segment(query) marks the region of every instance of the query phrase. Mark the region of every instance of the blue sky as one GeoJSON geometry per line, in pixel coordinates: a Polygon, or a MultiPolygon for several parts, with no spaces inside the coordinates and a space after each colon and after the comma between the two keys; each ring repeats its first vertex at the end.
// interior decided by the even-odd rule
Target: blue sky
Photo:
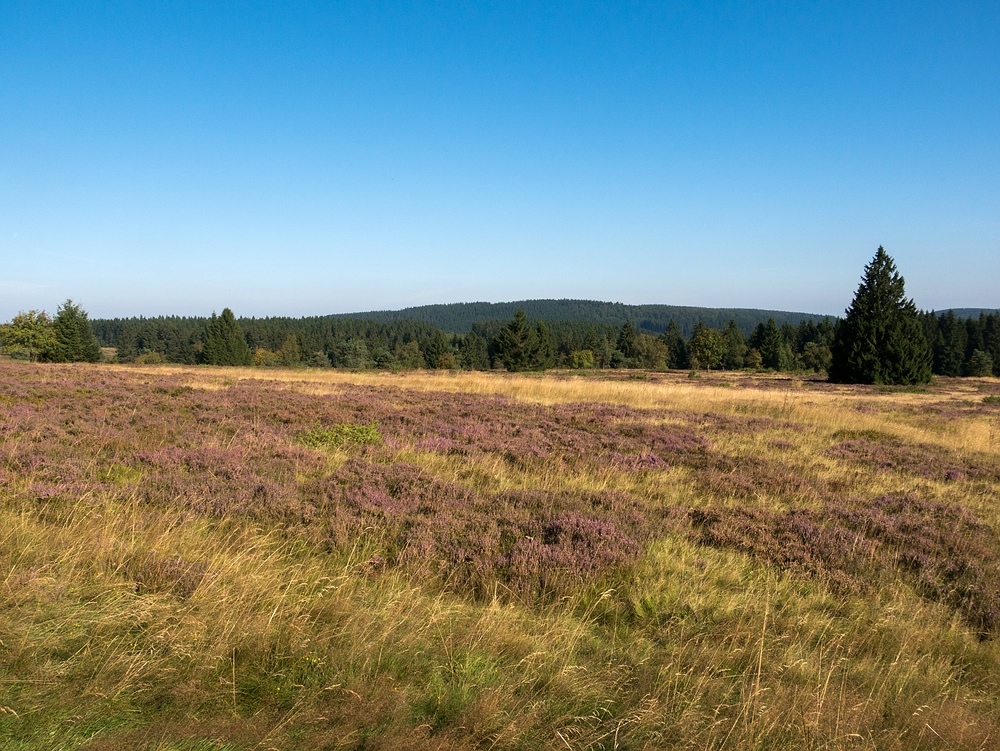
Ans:
{"type": "Polygon", "coordinates": [[[309,315],[444,302],[575,297],[626,302],[786,309],[839,314],[849,304],[865,265],[881,243],[895,259],[919,308],[1000,307],[1000,4],[985,3],[272,3],[42,3],[7,0],[0,10],[0,320],[72,297],[94,316],[206,314],[229,306],[239,315],[309,315]]]}

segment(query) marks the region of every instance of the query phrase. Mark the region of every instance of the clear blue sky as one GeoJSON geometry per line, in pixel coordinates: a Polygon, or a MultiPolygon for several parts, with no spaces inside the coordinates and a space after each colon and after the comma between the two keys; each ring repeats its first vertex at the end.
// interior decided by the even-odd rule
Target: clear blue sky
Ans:
{"type": "Polygon", "coordinates": [[[629,302],[772,308],[841,314],[879,244],[894,257],[919,307],[1000,306],[1000,4],[993,2],[545,3],[6,2],[0,8],[0,321],[25,308],[53,309],[70,296],[93,316],[203,314],[229,306],[239,315],[309,315],[444,302],[572,297],[629,302]]]}

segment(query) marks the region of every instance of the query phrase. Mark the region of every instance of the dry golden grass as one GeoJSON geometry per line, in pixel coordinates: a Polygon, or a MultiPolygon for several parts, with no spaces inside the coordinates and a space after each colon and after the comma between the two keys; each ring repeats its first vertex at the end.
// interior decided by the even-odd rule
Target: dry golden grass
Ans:
{"type": "Polygon", "coordinates": [[[503,396],[544,404],[589,402],[619,404],[642,409],[667,409],[673,411],[765,416],[800,422],[834,432],[841,430],[879,430],[909,440],[934,443],[948,448],[993,451],[1000,449],[1000,428],[995,417],[930,424],[913,418],[886,420],[884,414],[858,412],[858,406],[884,406],[900,412],[942,402],[960,404],[982,400],[982,386],[998,383],[997,378],[942,379],[945,384],[920,393],[828,384],[783,375],[716,373],[693,379],[682,373],[661,373],[637,379],[566,375],[489,373],[471,371],[361,372],[322,370],[240,368],[214,369],[177,366],[117,366],[149,377],[168,372],[182,374],[193,388],[222,389],[244,379],[269,381],[307,394],[336,394],[347,385],[386,386],[394,388],[503,396]]]}

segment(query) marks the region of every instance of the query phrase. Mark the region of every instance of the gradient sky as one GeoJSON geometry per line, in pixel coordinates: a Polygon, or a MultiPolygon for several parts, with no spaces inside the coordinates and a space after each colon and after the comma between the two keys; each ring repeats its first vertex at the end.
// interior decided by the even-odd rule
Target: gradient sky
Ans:
{"type": "Polygon", "coordinates": [[[70,296],[94,316],[208,314],[229,306],[239,315],[310,315],[445,302],[574,297],[626,302],[783,309],[840,314],[850,302],[863,269],[880,244],[893,256],[920,308],[1000,306],[1000,4],[993,2],[545,3],[5,2],[0,13],[0,321],[29,308],[54,309],[70,296]]]}

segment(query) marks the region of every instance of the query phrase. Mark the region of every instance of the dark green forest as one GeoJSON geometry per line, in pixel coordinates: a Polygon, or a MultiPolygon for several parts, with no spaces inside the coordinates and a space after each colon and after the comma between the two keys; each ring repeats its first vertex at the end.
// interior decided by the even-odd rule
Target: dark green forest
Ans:
{"type": "Polygon", "coordinates": [[[528,318],[547,322],[601,324],[620,327],[629,319],[637,330],[655,335],[662,334],[673,321],[685,337],[691,337],[698,322],[720,330],[732,319],[747,337],[759,323],[773,317],[778,325],[809,320],[815,323],[831,317],[815,314],[768,310],[693,307],[662,305],[628,305],[620,303],[567,299],[541,299],[498,303],[475,302],[419,306],[392,311],[375,311],[351,314],[344,316],[379,322],[420,321],[432,324],[447,333],[465,334],[483,322],[502,322],[512,319],[518,310],[523,310],[528,318]]]}
{"type": "MultiPolygon", "coordinates": [[[[628,317],[621,323],[574,320],[547,320],[530,315],[526,309],[515,309],[508,319],[472,322],[465,333],[450,333],[430,322],[404,319],[379,321],[347,316],[292,318],[235,318],[226,310],[221,317],[171,317],[91,320],[91,326],[100,346],[116,348],[119,362],[158,362],[389,369],[437,368],[531,370],[554,368],[738,369],[743,368],[824,373],[829,370],[837,322],[829,317],[814,316],[783,322],[761,310],[748,328],[748,319],[731,317],[717,325],[697,319],[687,332],[676,321],[668,320],[657,334],[628,317]],[[219,339],[223,319],[230,345],[219,339]]],[[[1000,374],[1000,311],[965,318],[952,312],[919,312],[920,327],[930,352],[932,373],[951,376],[1000,374]]],[[[721,310],[711,319],[718,322],[721,310]]]]}

